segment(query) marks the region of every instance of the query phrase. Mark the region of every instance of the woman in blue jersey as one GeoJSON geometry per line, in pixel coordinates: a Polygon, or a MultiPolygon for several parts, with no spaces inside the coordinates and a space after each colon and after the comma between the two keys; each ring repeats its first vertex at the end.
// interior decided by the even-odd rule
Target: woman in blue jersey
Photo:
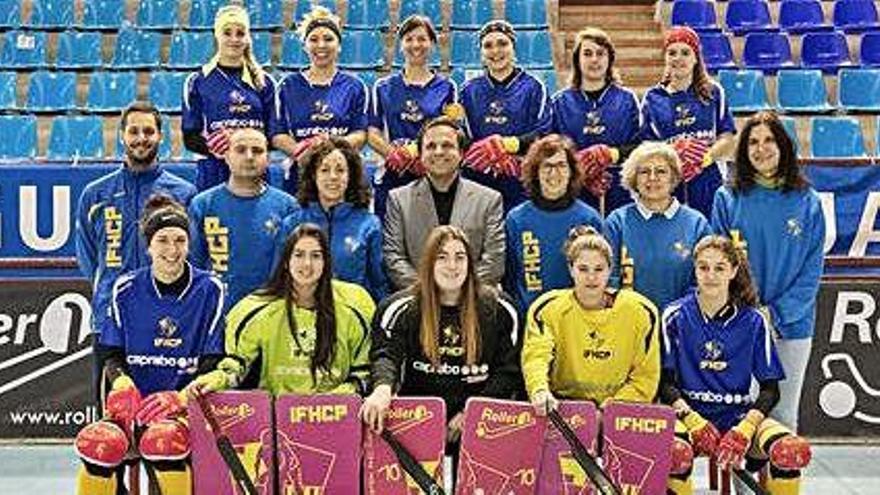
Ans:
{"type": "Polygon", "coordinates": [[[823,267],[823,245],[825,237],[825,222],[819,198],[807,181],[798,165],[793,144],[777,116],[770,112],[761,112],[751,117],[745,125],[738,144],[730,184],[720,189],[715,196],[711,223],[715,232],[744,240],[760,298],[761,308],[771,325],[787,379],[780,384],[782,398],[772,415],[796,430],[798,422],[798,406],[805,372],[810,353],[815,324],[816,298],[823,267]]]}
{"type": "Polygon", "coordinates": [[[594,208],[577,199],[581,184],[581,175],[575,157],[571,141],[557,134],[551,134],[534,142],[524,160],[522,170],[522,182],[530,199],[511,210],[505,219],[506,263],[504,283],[506,291],[514,297],[523,316],[533,301],[544,292],[570,286],[572,282],[562,248],[571,228],[581,225],[590,225],[598,231],[602,231],[602,220],[594,208]]]}
{"type": "Polygon", "coordinates": [[[808,443],[768,415],[780,397],[780,383],[784,383],[785,375],[775,346],[770,323],[758,309],[758,299],[745,256],[729,238],[709,235],[699,242],[694,251],[697,290],[671,304],[663,313],[662,366],[660,399],[674,408],[679,419],[675,446],[672,451],[673,467],[668,486],[672,494],[687,495],[692,493],[690,474],[694,454],[715,457],[722,468],[740,467],[745,458],[747,469],[754,471],[770,462],[766,489],[773,495],[794,495],[798,493],[800,472],[810,461],[810,448],[808,443]],[[760,385],[757,397],[750,393],[753,379],[760,385]]]}
{"type": "Polygon", "coordinates": [[[299,185],[298,198],[301,208],[286,218],[282,230],[288,232],[305,222],[316,224],[326,231],[329,240],[335,278],[360,285],[366,289],[375,301],[381,301],[387,293],[387,280],[382,263],[382,230],[378,217],[369,212],[370,190],[364,178],[363,167],[360,154],[343,138],[332,137],[313,146],[303,158],[302,179],[299,185]]]}
{"type": "Polygon", "coordinates": [[[621,182],[632,194],[636,201],[612,212],[606,219],[606,234],[614,250],[616,261],[612,277],[622,285],[631,285],[661,309],[674,300],[682,297],[693,284],[693,248],[702,237],[710,233],[708,221],[700,212],[680,203],[672,194],[681,180],[681,167],[676,153],[671,145],[655,142],[645,142],[635,149],[622,167],[621,182]],[[632,273],[626,272],[631,265],[632,273]]]}
{"type": "Polygon", "coordinates": [[[735,144],[735,124],[722,87],[710,79],[703,64],[699,36],[688,27],[675,27],[666,32],[663,45],[665,61],[664,74],[659,84],[649,89],[644,96],[642,104],[642,124],[641,139],[646,140],[660,140],[672,143],[681,159],[684,184],[677,193],[679,199],[709,217],[714,193],[721,184],[723,175],[716,162],[731,158],[735,144]]]}
{"type": "Polygon", "coordinates": [[[225,182],[230,175],[223,158],[228,147],[230,131],[235,128],[248,127],[260,129],[266,132],[274,127],[274,106],[275,84],[271,77],[263,71],[253,54],[249,20],[246,10],[242,6],[230,5],[217,10],[214,25],[214,33],[217,50],[212,59],[199,70],[188,77],[184,87],[181,124],[184,137],[184,144],[187,149],[204,157],[197,162],[196,187],[200,191],[225,182]]]}
{"type": "Polygon", "coordinates": [[[397,35],[404,61],[404,65],[401,71],[378,80],[373,87],[369,120],[369,144],[384,160],[384,166],[377,173],[374,180],[374,211],[380,218],[384,218],[386,198],[390,190],[408,183],[424,174],[415,142],[422,125],[429,120],[447,112],[456,100],[456,88],[454,82],[435,72],[429,67],[430,57],[437,44],[437,34],[430,20],[425,16],[413,15],[403,21],[398,29],[397,35]]]}
{"type": "Polygon", "coordinates": [[[562,134],[573,140],[578,150],[577,156],[579,164],[584,173],[585,201],[606,213],[632,201],[629,193],[620,183],[619,168],[608,169],[611,165],[623,162],[639,142],[640,120],[638,99],[633,91],[622,86],[618,72],[615,67],[616,52],[609,36],[603,30],[589,26],[577,34],[571,60],[572,72],[570,86],[554,95],[551,102],[554,132],[562,134]]]}
{"type": "Polygon", "coordinates": [[[147,244],[151,265],[120,276],[114,284],[110,317],[102,330],[96,350],[102,357],[104,382],[110,388],[104,400],[104,419],[85,427],[77,436],[75,449],[84,462],[77,479],[77,492],[83,495],[115,495],[118,484],[117,468],[121,465],[132,441],[137,441],[136,451],[155,469],[162,493],[191,494],[190,471],[187,459],[189,454],[189,434],[185,417],[185,399],[180,390],[205,378],[223,356],[224,323],[224,293],[221,282],[208,273],[193,267],[186,261],[189,241],[189,221],[184,207],[167,196],[152,196],[146,204],[140,227],[147,244]],[[136,425],[140,432],[136,438],[131,434],[136,425]]]}
{"type": "Polygon", "coordinates": [[[287,154],[292,164],[285,175],[284,190],[295,195],[297,190],[299,160],[309,147],[331,135],[344,138],[356,149],[360,149],[366,141],[367,119],[367,90],[362,81],[350,74],[337,70],[342,39],[341,20],[324,7],[316,7],[304,18],[299,27],[299,33],[310,62],[306,69],[286,76],[279,85],[276,126],[269,130],[273,146],[287,154]]]}
{"type": "Polygon", "coordinates": [[[525,199],[525,191],[519,180],[519,156],[523,155],[535,139],[549,132],[552,124],[549,98],[544,84],[515,64],[515,47],[516,35],[512,26],[504,20],[494,20],[485,24],[479,33],[482,62],[485,68],[484,75],[468,80],[462,87],[460,100],[465,110],[468,132],[473,143],[465,155],[465,176],[502,192],[505,213],[525,199]]]}

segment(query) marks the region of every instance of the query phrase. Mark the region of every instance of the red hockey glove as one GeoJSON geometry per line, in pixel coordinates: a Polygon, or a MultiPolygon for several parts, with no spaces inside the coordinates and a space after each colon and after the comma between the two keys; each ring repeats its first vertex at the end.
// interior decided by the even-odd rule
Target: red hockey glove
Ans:
{"type": "Polygon", "coordinates": [[[608,166],[616,161],[615,155],[616,150],[603,144],[598,144],[586,148],[580,151],[576,155],[578,165],[583,175],[583,183],[585,188],[594,196],[599,197],[604,195],[610,187],[611,183],[611,175],[607,170],[608,166]]]}
{"type": "Polygon", "coordinates": [[[743,460],[757,427],[753,421],[747,416],[725,434],[719,443],[716,452],[716,458],[718,463],[721,468],[735,468],[740,466],[743,460]]]}
{"type": "Polygon", "coordinates": [[[681,162],[682,178],[685,182],[689,182],[701,173],[704,167],[709,164],[705,162],[711,163],[711,159],[708,153],[709,147],[709,143],[705,140],[694,138],[682,138],[674,141],[673,146],[677,153],[681,162]]]}
{"type": "Polygon", "coordinates": [[[463,159],[477,172],[490,173],[495,176],[502,176],[519,177],[519,161],[515,155],[519,146],[518,138],[512,137],[502,137],[498,135],[492,135],[471,145],[463,159]]]}
{"type": "Polygon", "coordinates": [[[796,470],[801,469],[807,466],[811,459],[811,450],[810,445],[806,439],[795,435],[787,435],[773,442],[769,450],[769,456],[771,465],[784,470],[796,470]]]}
{"type": "Polygon", "coordinates": [[[152,423],[166,419],[173,418],[185,412],[186,404],[185,397],[180,393],[173,391],[160,391],[152,394],[145,398],[136,416],[137,423],[140,425],[148,425],[152,423]]]}
{"type": "Polygon", "coordinates": [[[393,145],[389,151],[385,158],[385,166],[390,170],[400,174],[408,171],[420,175],[424,175],[424,169],[418,155],[418,150],[414,142],[401,145],[393,145]]]}
{"type": "Polygon", "coordinates": [[[208,148],[211,154],[220,159],[224,159],[230,145],[230,130],[223,128],[211,132],[206,138],[208,148]]]}
{"type": "Polygon", "coordinates": [[[75,449],[80,458],[89,463],[103,467],[112,468],[119,465],[124,459],[129,447],[129,441],[125,432],[117,425],[109,421],[98,421],[84,427],[76,436],[75,449]]]}
{"type": "Polygon", "coordinates": [[[293,150],[293,158],[297,163],[302,164],[302,160],[311,147],[328,139],[327,135],[321,134],[302,139],[297,141],[293,150]]]}
{"type": "Polygon", "coordinates": [[[121,375],[112,382],[111,390],[105,401],[104,412],[105,417],[119,425],[127,434],[131,434],[136,414],[140,407],[142,398],[140,393],[131,378],[126,375],[121,375]]]}
{"type": "Polygon", "coordinates": [[[691,410],[682,420],[689,432],[695,455],[699,456],[702,455],[710,456],[714,455],[721,436],[719,432],[715,426],[695,411],[691,410]]]}

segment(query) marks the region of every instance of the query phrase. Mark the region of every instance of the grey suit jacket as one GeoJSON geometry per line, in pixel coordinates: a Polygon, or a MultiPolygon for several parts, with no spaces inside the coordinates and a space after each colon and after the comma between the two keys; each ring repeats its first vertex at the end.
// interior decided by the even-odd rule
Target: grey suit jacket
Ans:
{"type": "MultiPolygon", "coordinates": [[[[424,244],[429,234],[439,223],[428,179],[422,178],[405,186],[392,190],[388,197],[383,236],[383,252],[388,275],[397,288],[407,287],[416,280],[416,268],[421,258],[424,244]]],[[[465,231],[471,247],[476,274],[484,284],[494,285],[500,282],[504,272],[505,242],[502,201],[500,193],[460,176],[449,223],[465,231]]]]}

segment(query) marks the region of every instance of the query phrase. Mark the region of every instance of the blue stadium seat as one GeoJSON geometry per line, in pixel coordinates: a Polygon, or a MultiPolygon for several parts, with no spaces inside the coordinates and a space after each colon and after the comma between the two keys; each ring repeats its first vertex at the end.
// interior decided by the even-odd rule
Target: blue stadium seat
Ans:
{"type": "Polygon", "coordinates": [[[860,45],[860,64],[864,67],[880,67],[880,32],[867,32],[862,35],[860,45]]]}
{"type": "Polygon", "coordinates": [[[138,8],[136,22],[137,26],[149,29],[172,29],[180,26],[180,21],[178,15],[179,2],[176,0],[140,0],[138,8]]]}
{"type": "Polygon", "coordinates": [[[401,2],[400,17],[401,21],[410,15],[415,14],[420,14],[429,18],[439,32],[442,24],[442,13],[440,0],[406,0],[401,2]]]}
{"type": "Polygon", "coordinates": [[[549,31],[526,31],[518,33],[516,46],[517,58],[520,65],[527,68],[541,69],[553,67],[552,51],[549,31]]]}
{"type": "Polygon", "coordinates": [[[477,77],[483,74],[483,71],[480,69],[474,69],[456,68],[451,71],[450,75],[450,79],[455,82],[459,89],[463,86],[466,81],[475,77],[477,77]]]}
{"type": "Polygon", "coordinates": [[[453,3],[451,26],[452,30],[476,30],[493,18],[491,0],[460,0],[453,3]]]}
{"type": "Polygon", "coordinates": [[[150,101],[162,112],[180,112],[181,108],[184,83],[189,74],[185,72],[161,71],[151,73],[148,92],[150,101]]]}
{"type": "Polygon", "coordinates": [[[61,69],[97,68],[103,66],[102,56],[102,35],[98,32],[65,31],[59,35],[58,40],[55,67],[61,69]]]}
{"type": "Polygon", "coordinates": [[[175,31],[171,37],[171,41],[169,57],[167,67],[175,69],[191,69],[202,65],[208,61],[214,55],[214,36],[212,32],[208,31],[175,31]]]}
{"type": "Polygon", "coordinates": [[[823,9],[820,0],[799,0],[797,1],[785,1],[780,3],[779,10],[779,24],[781,29],[789,33],[798,34],[814,31],[819,31],[831,29],[831,25],[825,23],[823,9]]]}
{"type": "Polygon", "coordinates": [[[94,71],[90,77],[88,93],[84,110],[95,112],[115,112],[121,110],[136,99],[137,80],[135,72],[114,72],[94,71]]]}
{"type": "Polygon", "coordinates": [[[252,30],[253,29],[257,30],[262,29],[274,29],[283,27],[283,4],[283,0],[253,0],[246,3],[252,30]]]}
{"type": "MultiPolygon", "coordinates": [[[[440,67],[441,63],[440,46],[435,45],[428,62],[430,66],[435,68],[440,67]]],[[[395,46],[393,65],[395,67],[402,67],[404,64],[404,57],[400,46],[399,44],[395,46]]]]}
{"type": "Polygon", "coordinates": [[[797,130],[797,125],[795,117],[785,116],[780,116],[780,120],[786,132],[792,141],[795,149],[796,155],[799,151],[800,147],[800,142],[797,130]]]}
{"type": "Polygon", "coordinates": [[[27,31],[6,31],[3,40],[3,50],[0,56],[0,65],[5,68],[28,69],[46,67],[46,33],[41,31],[27,31]]]}
{"type": "Polygon", "coordinates": [[[272,39],[272,35],[270,32],[262,31],[251,31],[252,45],[252,50],[256,59],[264,68],[272,65],[271,57],[272,55],[271,45],[272,39]]]}
{"type": "Polygon", "coordinates": [[[842,32],[836,31],[820,32],[806,33],[802,40],[802,66],[809,68],[817,68],[829,73],[835,73],[840,67],[850,65],[851,63],[846,37],[842,32]]]}
{"type": "Polygon", "coordinates": [[[21,23],[21,17],[20,0],[0,0],[0,28],[7,29],[16,29],[20,27],[21,23]]]}
{"type": "Polygon", "coordinates": [[[755,32],[746,34],[743,52],[743,65],[747,68],[759,69],[767,73],[774,73],[778,70],[792,65],[791,49],[787,35],[776,32],[755,32]]]}
{"type": "Polygon", "coordinates": [[[305,15],[312,10],[313,6],[322,6],[333,12],[337,11],[336,0],[297,0],[296,5],[296,9],[294,15],[294,21],[297,26],[300,23],[305,15]]]}
{"type": "Polygon", "coordinates": [[[339,63],[340,67],[351,69],[372,69],[384,66],[384,48],[385,44],[380,32],[372,31],[350,31],[343,34],[339,63]]]}
{"type": "Polygon", "coordinates": [[[370,70],[365,71],[358,71],[353,74],[362,81],[366,85],[368,93],[370,92],[375,82],[378,78],[376,71],[370,70]]]}
{"type": "Polygon", "coordinates": [[[98,116],[58,116],[53,119],[50,134],[47,157],[51,159],[62,159],[66,160],[82,158],[91,159],[104,158],[103,131],[103,119],[98,116]]]}
{"type": "Polygon", "coordinates": [[[361,30],[368,30],[377,29],[384,30],[390,28],[390,16],[388,4],[388,0],[347,0],[346,29],[361,30]]]}
{"type": "Polygon", "coordinates": [[[125,16],[125,0],[84,0],[82,20],[78,27],[82,29],[111,30],[116,30],[121,27],[125,16]]]}
{"type": "Polygon", "coordinates": [[[67,28],[72,25],[74,20],[74,2],[71,0],[30,0],[31,8],[31,14],[28,23],[25,25],[32,28],[49,29],[67,28]]]}
{"type": "Polygon", "coordinates": [[[479,40],[475,32],[468,31],[455,31],[451,33],[450,50],[450,66],[454,68],[477,68],[482,67],[479,40]]]}
{"type": "Polygon", "coordinates": [[[17,80],[17,73],[13,71],[2,71],[0,74],[0,110],[9,110],[18,109],[16,94],[17,80]]]}
{"type": "MultiPolygon", "coordinates": [[[[214,18],[218,9],[227,3],[227,0],[193,0],[191,4],[189,23],[190,29],[211,29],[213,26],[214,18]]],[[[280,10],[280,3],[278,7],[280,10]]]]}
{"type": "Polygon", "coordinates": [[[821,158],[843,158],[864,157],[866,154],[862,132],[861,128],[857,119],[852,117],[815,117],[810,120],[812,124],[810,141],[812,157],[821,158]]]}
{"type": "Polygon", "coordinates": [[[719,82],[724,89],[727,102],[733,112],[755,112],[769,108],[765,82],[763,73],[758,70],[720,70],[718,74],[719,82]]]}
{"type": "Polygon", "coordinates": [[[671,24],[677,26],[689,26],[696,30],[720,30],[717,24],[714,2],[703,0],[678,0],[672,5],[671,20],[671,24]]]}
{"type": "Polygon", "coordinates": [[[303,48],[303,46],[298,34],[292,31],[288,31],[283,34],[281,57],[279,64],[279,68],[290,69],[296,69],[303,68],[309,65],[309,59],[303,48]]]}
{"type": "Polygon", "coordinates": [[[160,52],[161,36],[158,32],[145,31],[129,28],[122,28],[117,37],[112,66],[121,69],[154,68],[160,60],[160,52]]]}
{"type": "Polygon", "coordinates": [[[700,34],[700,40],[703,59],[707,69],[713,73],[723,69],[734,69],[736,66],[732,49],[729,39],[726,34],[722,33],[704,32],[700,34]]]}
{"type": "Polygon", "coordinates": [[[31,74],[28,88],[27,109],[34,112],[55,112],[71,110],[76,108],[76,74],[71,72],[51,71],[36,71],[31,74]]]}
{"type": "Polygon", "coordinates": [[[880,26],[878,23],[878,13],[873,0],[839,0],[834,4],[833,17],[833,22],[834,26],[848,33],[858,32],[876,29],[880,26]]]}
{"type": "Polygon", "coordinates": [[[828,103],[827,94],[822,72],[816,69],[787,69],[779,72],[777,76],[777,90],[779,105],[782,110],[788,112],[799,112],[816,113],[834,110],[828,103]]]}
{"type": "Polygon", "coordinates": [[[768,4],[763,0],[729,0],[725,17],[726,28],[738,36],[743,35],[747,32],[773,30],[768,4]]]}
{"type": "Polygon", "coordinates": [[[543,83],[549,96],[554,94],[558,89],[557,75],[555,69],[538,69],[536,70],[530,70],[529,73],[531,74],[543,83]]]}
{"type": "Polygon", "coordinates": [[[838,98],[839,106],[844,110],[850,112],[880,112],[880,69],[853,69],[845,68],[840,71],[838,77],[838,98]]]}
{"type": "Polygon", "coordinates": [[[0,116],[0,135],[4,136],[4,139],[0,139],[0,158],[8,160],[11,159],[18,159],[22,160],[36,158],[37,140],[37,120],[35,116],[31,115],[8,115],[4,116],[0,116]]]}
{"type": "Polygon", "coordinates": [[[513,25],[517,29],[548,29],[546,6],[545,0],[505,0],[504,5],[504,18],[513,25]]]}

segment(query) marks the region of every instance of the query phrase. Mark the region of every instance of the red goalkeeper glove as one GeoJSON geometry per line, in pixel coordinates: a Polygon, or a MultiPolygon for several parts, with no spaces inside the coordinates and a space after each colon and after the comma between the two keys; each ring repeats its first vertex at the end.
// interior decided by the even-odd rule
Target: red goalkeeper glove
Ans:
{"type": "Polygon", "coordinates": [[[405,144],[397,145],[392,146],[385,158],[385,166],[390,170],[400,174],[408,171],[420,175],[424,175],[424,168],[418,156],[418,150],[414,142],[405,144]]]}
{"type": "Polygon", "coordinates": [[[689,182],[701,173],[704,168],[712,162],[711,156],[708,153],[709,147],[709,143],[705,140],[694,138],[682,138],[674,141],[673,146],[677,153],[681,163],[682,177],[685,182],[689,182]]]}
{"type": "Polygon", "coordinates": [[[714,455],[721,436],[719,432],[715,426],[695,411],[691,410],[682,420],[689,431],[695,455],[703,455],[710,456],[714,455]]]}
{"type": "Polygon", "coordinates": [[[184,396],[178,392],[174,391],[160,391],[152,394],[145,398],[136,416],[137,423],[140,425],[147,425],[159,421],[176,417],[180,415],[185,411],[186,405],[186,400],[184,396]]]}
{"type": "Polygon", "coordinates": [[[220,128],[207,135],[206,139],[206,143],[211,154],[218,159],[224,159],[230,145],[230,131],[224,128],[220,128]]]}
{"type": "Polygon", "coordinates": [[[303,159],[311,147],[328,139],[328,135],[320,134],[299,140],[298,140],[294,146],[292,158],[298,163],[301,164],[303,159]]]}
{"type": "Polygon", "coordinates": [[[502,137],[498,135],[492,135],[475,143],[470,147],[465,155],[464,160],[476,171],[484,173],[490,173],[497,176],[519,177],[520,162],[514,154],[518,151],[519,141],[514,137],[502,137]]]}
{"type": "Polygon", "coordinates": [[[725,434],[719,443],[716,452],[716,458],[719,466],[723,468],[736,468],[741,465],[751,441],[751,440],[757,429],[756,424],[747,416],[725,434]]]}
{"type": "Polygon", "coordinates": [[[126,375],[121,375],[113,381],[111,390],[106,399],[105,404],[104,413],[107,418],[120,426],[127,434],[131,434],[136,414],[140,407],[142,399],[141,395],[131,378],[126,375]]]}
{"type": "Polygon", "coordinates": [[[578,165],[583,175],[583,183],[585,188],[594,196],[599,197],[604,195],[610,187],[611,183],[611,175],[606,169],[616,161],[619,156],[619,152],[615,149],[603,144],[597,144],[579,151],[576,155],[578,165]]]}

